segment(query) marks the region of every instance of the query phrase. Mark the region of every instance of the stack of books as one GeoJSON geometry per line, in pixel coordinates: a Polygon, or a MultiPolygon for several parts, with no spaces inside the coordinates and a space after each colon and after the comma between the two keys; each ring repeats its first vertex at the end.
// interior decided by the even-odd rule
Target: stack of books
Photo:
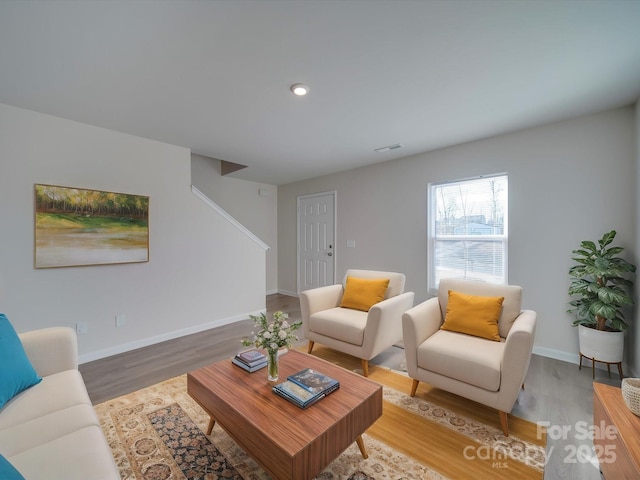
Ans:
{"type": "Polygon", "coordinates": [[[309,368],[307,368],[295,374],[288,376],[285,382],[275,385],[272,390],[278,395],[288,400],[303,409],[325,397],[340,387],[339,381],[309,368]]]}
{"type": "Polygon", "coordinates": [[[249,372],[254,372],[263,368],[267,365],[267,357],[263,353],[256,349],[252,349],[238,353],[232,360],[233,363],[238,366],[249,372]]]}

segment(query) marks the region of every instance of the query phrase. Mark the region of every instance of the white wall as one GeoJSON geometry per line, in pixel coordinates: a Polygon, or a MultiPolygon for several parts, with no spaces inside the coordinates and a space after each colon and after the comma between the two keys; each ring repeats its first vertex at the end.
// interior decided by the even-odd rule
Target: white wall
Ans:
{"type": "Polygon", "coordinates": [[[411,157],[279,187],[278,197],[279,239],[279,289],[296,292],[296,196],[330,190],[337,190],[336,278],[341,279],[347,268],[366,268],[404,272],[407,276],[407,289],[416,292],[416,303],[427,298],[426,211],[427,187],[429,183],[507,171],[509,177],[509,247],[508,270],[510,283],[522,285],[524,289],[524,307],[538,311],[539,320],[536,339],[536,351],[542,354],[576,362],[578,349],[577,332],[567,311],[571,251],[584,239],[597,240],[608,229],[618,230],[617,243],[628,249],[628,255],[633,258],[636,245],[636,168],[634,107],[627,107],[456,146],[411,157]],[[356,241],[356,249],[346,248],[347,239],[356,241]]]}
{"type": "Polygon", "coordinates": [[[191,158],[192,172],[191,177],[193,185],[212,200],[257,237],[270,247],[266,253],[266,294],[277,293],[277,186],[249,181],[221,175],[220,170],[220,160],[192,153],[191,158]]]}
{"type": "Polygon", "coordinates": [[[640,258],[638,252],[640,252],[640,208],[638,207],[640,204],[640,98],[635,106],[635,136],[636,142],[635,146],[636,172],[636,207],[635,211],[636,217],[636,225],[635,264],[638,268],[635,286],[635,320],[631,325],[626,340],[626,345],[628,361],[632,370],[628,376],[638,376],[640,373],[640,272],[640,258]]]}
{"type": "Polygon", "coordinates": [[[76,322],[88,322],[89,332],[78,337],[82,362],[244,318],[265,308],[265,254],[263,249],[191,193],[190,152],[186,149],[0,104],[0,218],[2,222],[0,257],[0,311],[5,312],[18,331],[57,325],[75,326],[76,322]],[[88,188],[150,196],[150,262],[136,264],[47,269],[34,269],[34,183],[88,188]],[[126,314],[127,326],[115,328],[115,314],[126,314]]]}

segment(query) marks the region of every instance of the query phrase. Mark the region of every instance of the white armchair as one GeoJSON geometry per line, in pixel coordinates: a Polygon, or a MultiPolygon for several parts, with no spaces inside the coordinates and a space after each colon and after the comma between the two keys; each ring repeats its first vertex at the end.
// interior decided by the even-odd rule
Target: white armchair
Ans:
{"type": "Polygon", "coordinates": [[[514,285],[499,285],[455,279],[442,279],[440,283],[437,297],[429,299],[407,311],[403,316],[403,334],[408,374],[413,380],[411,396],[415,394],[420,381],[499,410],[503,435],[508,436],[508,418],[526,376],[532,352],[536,323],[536,312],[529,310],[521,311],[522,288],[514,285]],[[487,297],[504,297],[498,323],[499,341],[490,340],[476,336],[440,329],[446,317],[449,290],[469,295],[487,297]]]}
{"type": "Polygon", "coordinates": [[[350,269],[346,273],[343,284],[331,285],[301,292],[300,297],[301,313],[305,338],[309,341],[307,352],[311,353],[315,342],[361,359],[364,376],[368,376],[368,361],[390,346],[402,340],[402,314],[413,306],[414,292],[404,292],[405,277],[402,273],[350,269]],[[382,301],[373,305],[368,311],[340,307],[346,286],[347,277],[366,279],[390,279],[382,301]]]}

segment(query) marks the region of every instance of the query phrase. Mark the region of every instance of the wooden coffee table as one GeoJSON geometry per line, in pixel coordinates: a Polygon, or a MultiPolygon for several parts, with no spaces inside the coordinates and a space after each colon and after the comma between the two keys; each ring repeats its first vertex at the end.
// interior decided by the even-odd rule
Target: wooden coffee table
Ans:
{"type": "Polygon", "coordinates": [[[323,399],[303,410],[273,393],[265,369],[250,374],[226,360],[190,372],[187,377],[187,389],[189,394],[211,417],[208,435],[216,422],[231,436],[240,447],[276,479],[311,480],[355,441],[366,459],[367,455],[361,435],[382,415],[382,386],[361,376],[313,356],[293,350],[281,356],[279,362],[279,382],[284,381],[287,376],[308,367],[339,380],[340,388],[323,399]]]}

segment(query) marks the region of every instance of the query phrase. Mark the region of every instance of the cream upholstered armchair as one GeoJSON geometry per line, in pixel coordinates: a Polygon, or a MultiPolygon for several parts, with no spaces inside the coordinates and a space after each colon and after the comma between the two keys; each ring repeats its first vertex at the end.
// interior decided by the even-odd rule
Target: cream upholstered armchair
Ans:
{"type": "Polygon", "coordinates": [[[521,310],[522,287],[512,285],[500,285],[456,279],[442,279],[440,283],[437,297],[429,299],[407,311],[403,316],[403,334],[408,374],[413,380],[411,396],[415,394],[420,381],[488,406],[498,410],[503,434],[508,437],[508,416],[517,398],[527,372],[532,352],[536,323],[536,312],[529,310],[521,310]]]}
{"type": "Polygon", "coordinates": [[[379,271],[350,269],[346,273],[343,284],[331,285],[301,292],[300,297],[301,312],[304,334],[308,341],[308,352],[311,353],[315,342],[361,359],[364,376],[368,376],[368,361],[390,346],[402,340],[402,314],[413,306],[414,292],[404,292],[405,276],[400,273],[379,271]],[[373,288],[377,289],[375,301],[371,296],[373,288]]]}

